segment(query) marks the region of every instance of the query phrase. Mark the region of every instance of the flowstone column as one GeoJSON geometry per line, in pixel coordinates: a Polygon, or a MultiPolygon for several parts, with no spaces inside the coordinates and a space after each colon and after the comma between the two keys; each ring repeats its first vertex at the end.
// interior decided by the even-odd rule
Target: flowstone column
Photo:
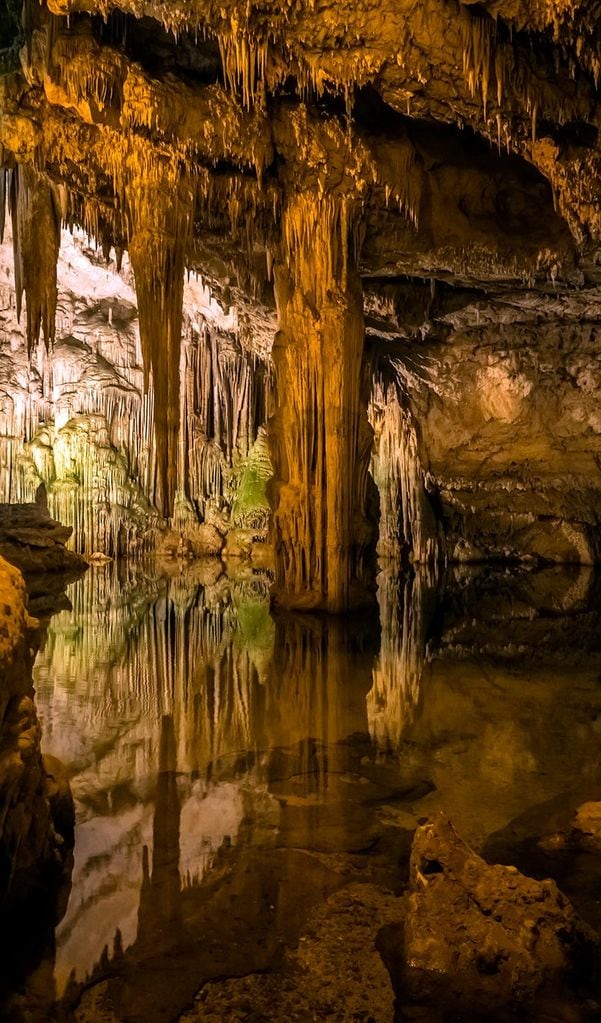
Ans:
{"type": "Polygon", "coordinates": [[[362,386],[364,331],[361,283],[356,263],[358,216],[352,200],[345,196],[322,196],[300,193],[287,200],[282,223],[282,259],[275,269],[275,288],[279,325],[273,352],[276,376],[277,411],[270,424],[270,444],[275,473],[271,491],[276,545],[275,601],[283,606],[341,612],[367,599],[362,582],[362,557],[370,535],[365,520],[367,469],[370,449],[366,399],[362,386]]]}

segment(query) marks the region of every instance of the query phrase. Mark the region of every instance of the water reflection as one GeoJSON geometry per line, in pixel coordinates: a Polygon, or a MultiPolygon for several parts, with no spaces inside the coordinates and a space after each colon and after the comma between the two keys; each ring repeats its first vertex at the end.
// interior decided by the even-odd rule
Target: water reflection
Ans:
{"type": "MultiPolygon", "coordinates": [[[[590,572],[461,573],[440,581],[426,574],[399,580],[383,571],[379,589],[379,618],[366,615],[337,621],[321,616],[280,615],[273,619],[268,610],[268,581],[260,576],[229,579],[215,564],[192,566],[182,574],[126,566],[93,569],[72,588],[73,613],[57,614],[36,665],[37,706],[43,723],[45,749],[68,765],[78,818],[70,903],[57,931],[43,1013],[34,1018],[79,1020],[176,1021],[206,980],[280,969],[315,907],[329,895],[357,879],[400,892],[413,830],[418,820],[444,808],[465,838],[511,862],[523,854],[525,837],[534,841],[546,831],[545,813],[540,809],[551,802],[556,819],[587,800],[601,799],[601,633],[599,631],[598,581],[590,572]]],[[[591,919],[590,870],[570,894],[591,919]]],[[[530,871],[553,872],[543,848],[528,851],[530,871]]]]}

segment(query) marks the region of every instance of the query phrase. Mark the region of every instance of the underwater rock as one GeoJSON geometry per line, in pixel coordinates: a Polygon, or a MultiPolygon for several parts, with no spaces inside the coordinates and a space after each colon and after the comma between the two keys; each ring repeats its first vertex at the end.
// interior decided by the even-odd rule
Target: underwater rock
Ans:
{"type": "Polygon", "coordinates": [[[406,899],[406,913],[403,923],[382,929],[377,942],[394,984],[400,1013],[408,1005],[428,1007],[434,1019],[443,1020],[465,1015],[470,1019],[512,1019],[514,1013],[532,1012],[535,1019],[542,1003],[558,1002],[576,980],[591,982],[599,951],[599,938],[579,917],[552,880],[537,881],[527,877],[511,866],[489,865],[466,845],[443,817],[416,830],[410,862],[410,892],[406,899]]]}
{"type": "Polygon", "coordinates": [[[393,1010],[393,993],[383,965],[373,945],[378,921],[395,919],[398,900],[391,894],[372,884],[355,882],[332,894],[311,916],[296,948],[285,956],[278,972],[252,973],[246,976],[209,983],[199,993],[192,1008],[179,1017],[179,1023],[218,1023],[247,1020],[282,1023],[335,1020],[340,1023],[390,1023],[393,1010]]]}

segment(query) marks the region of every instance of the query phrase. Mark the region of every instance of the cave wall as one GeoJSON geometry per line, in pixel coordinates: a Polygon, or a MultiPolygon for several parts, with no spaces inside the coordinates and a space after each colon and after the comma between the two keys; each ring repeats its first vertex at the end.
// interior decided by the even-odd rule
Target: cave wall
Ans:
{"type": "Polygon", "coordinates": [[[429,310],[418,328],[403,321],[404,340],[377,341],[376,378],[372,401],[376,429],[375,476],[381,483],[382,502],[381,553],[405,548],[409,558],[417,562],[531,559],[592,564],[599,561],[599,523],[601,422],[598,415],[601,379],[598,352],[599,293],[590,293],[585,302],[551,294],[541,297],[509,291],[482,295],[449,288],[438,300],[431,299],[429,286],[413,286],[428,295],[429,310]]]}
{"type": "Polygon", "coordinates": [[[151,383],[145,393],[136,296],[132,274],[126,258],[120,273],[80,234],[62,233],[57,275],[58,289],[55,343],[48,353],[41,344],[29,359],[27,349],[27,323],[18,321],[14,293],[14,261],[9,235],[0,249],[0,399],[0,501],[31,502],[43,482],[51,515],[74,529],[73,544],[79,552],[135,555],[160,547],[174,550],[185,533],[185,550],[219,552],[232,528],[264,538],[268,514],[265,484],[271,472],[263,426],[270,401],[271,376],[267,355],[244,342],[234,309],[224,311],[201,280],[190,278],[183,287],[185,312],[178,379],[181,396],[180,433],[174,459],[177,487],[174,515],[167,522],[161,511],[156,441],[151,427],[155,394],[151,383]],[[211,533],[197,529],[207,516],[213,524],[211,533]]]}
{"type": "MultiPolygon", "coordinates": [[[[49,869],[56,868],[61,859],[58,849],[65,844],[56,829],[51,805],[52,782],[41,752],[41,729],[34,700],[32,670],[37,642],[35,632],[38,623],[28,615],[25,586],[21,574],[0,557],[0,892],[0,903],[8,920],[13,899],[26,902],[28,893],[35,894],[49,869]]],[[[2,942],[7,936],[3,928],[2,942]]]]}

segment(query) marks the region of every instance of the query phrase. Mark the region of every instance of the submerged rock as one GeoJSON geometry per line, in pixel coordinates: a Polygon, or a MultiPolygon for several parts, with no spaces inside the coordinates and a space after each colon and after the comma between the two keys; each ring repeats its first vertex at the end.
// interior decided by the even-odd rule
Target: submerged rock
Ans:
{"type": "MultiPolygon", "coordinates": [[[[582,921],[552,880],[537,881],[520,874],[514,866],[488,865],[458,837],[451,824],[442,818],[416,830],[410,863],[410,886],[404,923],[381,929],[377,943],[395,986],[400,1019],[408,1006],[428,1008],[428,1020],[542,1018],[547,1007],[554,1005],[551,1018],[562,1019],[561,1002],[575,987],[592,985],[599,954],[599,937],[582,921]]],[[[572,1013],[571,1019],[585,1018],[572,1013]]]]}

